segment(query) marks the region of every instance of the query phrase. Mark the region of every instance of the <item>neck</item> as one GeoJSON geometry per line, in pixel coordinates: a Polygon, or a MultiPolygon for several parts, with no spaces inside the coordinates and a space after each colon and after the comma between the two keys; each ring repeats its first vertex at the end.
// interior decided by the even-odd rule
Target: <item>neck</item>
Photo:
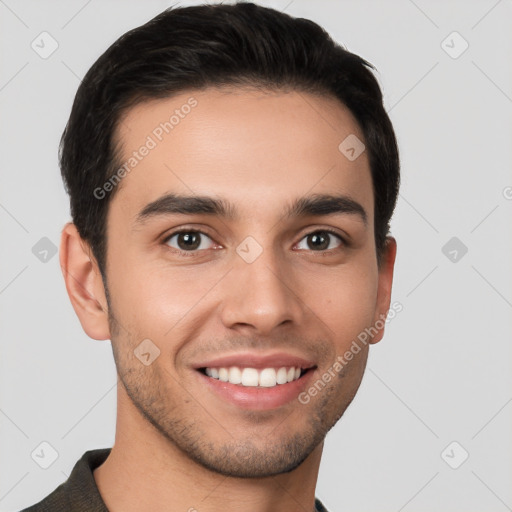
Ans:
{"type": "Polygon", "coordinates": [[[242,509],[248,512],[271,512],[277,510],[281,512],[314,511],[315,490],[323,445],[322,441],[300,466],[287,473],[261,478],[238,478],[226,476],[212,471],[195,462],[166,438],[142,416],[122,389],[122,385],[118,385],[118,408],[115,443],[107,460],[99,467],[94,470],[94,477],[102,498],[110,512],[133,512],[143,510],[151,510],[155,512],[234,512],[242,509]]]}

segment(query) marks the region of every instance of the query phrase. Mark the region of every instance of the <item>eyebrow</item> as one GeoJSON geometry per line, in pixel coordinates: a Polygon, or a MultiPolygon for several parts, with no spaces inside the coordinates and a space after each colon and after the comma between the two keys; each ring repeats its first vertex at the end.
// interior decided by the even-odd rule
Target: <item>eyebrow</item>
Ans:
{"type": "MultiPolygon", "coordinates": [[[[170,193],[165,195],[146,205],[136,216],[135,225],[142,224],[151,217],[162,216],[173,214],[186,215],[194,215],[199,214],[217,216],[226,219],[234,220],[238,218],[236,206],[224,199],[206,196],[183,195],[170,193]]],[[[283,218],[299,218],[311,216],[321,216],[341,214],[357,215],[367,227],[368,219],[366,211],[360,203],[345,195],[314,194],[308,196],[300,197],[287,206],[283,218]]]]}

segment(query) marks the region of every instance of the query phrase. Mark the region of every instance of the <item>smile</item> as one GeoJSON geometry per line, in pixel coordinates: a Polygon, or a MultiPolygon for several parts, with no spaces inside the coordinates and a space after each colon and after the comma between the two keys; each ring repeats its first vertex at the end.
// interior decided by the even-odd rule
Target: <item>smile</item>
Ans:
{"type": "Polygon", "coordinates": [[[207,367],[202,370],[207,376],[220,381],[247,387],[272,387],[289,383],[299,379],[305,371],[299,367],[283,367],[275,368],[271,367],[259,369],[248,367],[242,368],[235,365],[230,367],[207,367]]]}

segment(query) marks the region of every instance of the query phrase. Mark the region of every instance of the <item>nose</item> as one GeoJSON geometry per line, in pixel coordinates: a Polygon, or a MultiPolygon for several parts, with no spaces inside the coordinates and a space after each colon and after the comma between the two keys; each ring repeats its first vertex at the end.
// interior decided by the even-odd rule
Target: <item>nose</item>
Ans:
{"type": "Polygon", "coordinates": [[[221,309],[222,322],[228,328],[254,335],[267,336],[280,326],[299,324],[304,313],[304,307],[300,297],[300,287],[293,276],[293,269],[284,261],[278,261],[271,249],[265,249],[255,261],[249,263],[239,256],[235,258],[234,266],[223,283],[223,305],[221,309]]]}

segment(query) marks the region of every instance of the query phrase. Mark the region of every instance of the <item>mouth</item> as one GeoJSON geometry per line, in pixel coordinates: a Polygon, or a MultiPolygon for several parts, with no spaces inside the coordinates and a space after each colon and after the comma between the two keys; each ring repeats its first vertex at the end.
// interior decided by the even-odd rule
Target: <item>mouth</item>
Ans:
{"type": "Polygon", "coordinates": [[[214,402],[218,399],[239,409],[252,410],[276,410],[284,406],[290,406],[295,403],[299,404],[298,397],[310,384],[316,374],[317,365],[313,361],[283,352],[264,355],[260,353],[236,353],[210,360],[200,362],[193,366],[195,373],[198,377],[198,383],[214,402]]]}
{"type": "Polygon", "coordinates": [[[299,366],[289,366],[258,368],[248,367],[232,366],[230,367],[205,367],[197,369],[202,374],[212,379],[243,387],[271,388],[283,385],[299,380],[308,372],[316,367],[303,368],[299,366]]]}

